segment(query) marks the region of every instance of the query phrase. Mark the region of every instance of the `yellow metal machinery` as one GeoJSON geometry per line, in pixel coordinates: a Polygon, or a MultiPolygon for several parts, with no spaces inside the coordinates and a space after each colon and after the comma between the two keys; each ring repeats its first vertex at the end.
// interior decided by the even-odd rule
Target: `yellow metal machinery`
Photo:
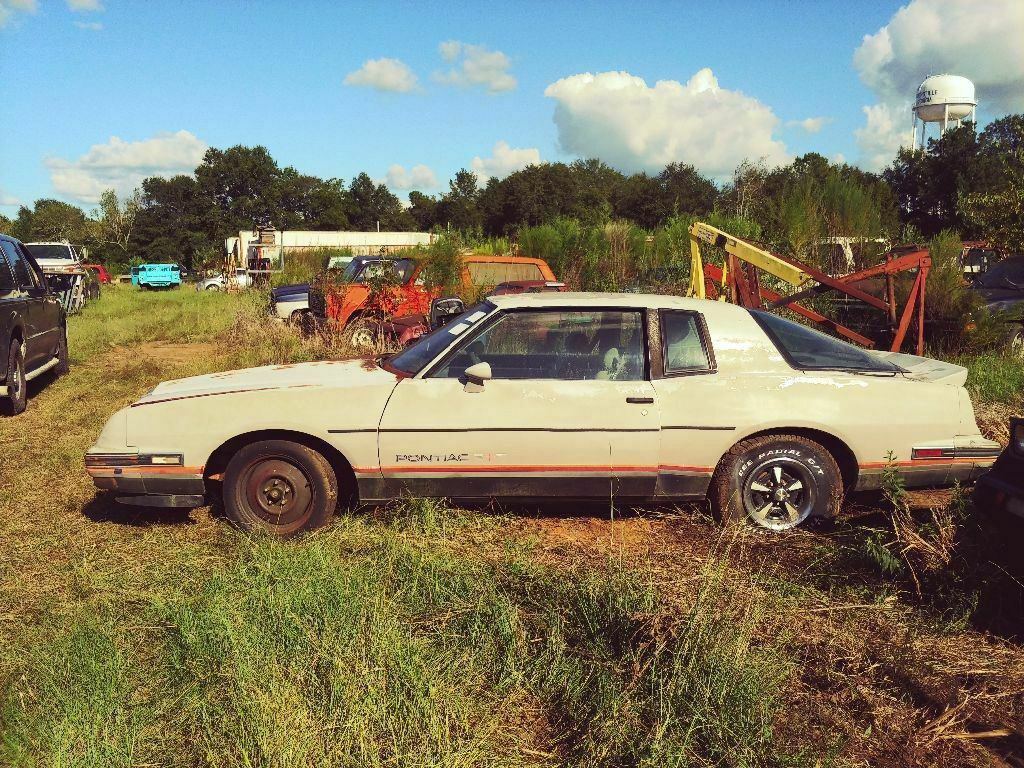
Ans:
{"type": "Polygon", "coordinates": [[[851,340],[868,347],[875,347],[874,341],[796,302],[800,299],[835,290],[885,312],[893,333],[891,351],[900,351],[916,307],[917,313],[917,354],[923,354],[925,284],[931,261],[927,250],[916,247],[892,250],[884,256],[884,261],[874,267],[837,278],[796,260],[778,256],[706,223],[696,222],[690,227],[691,272],[688,296],[731,301],[749,308],[765,308],[765,300],[769,309],[784,307],[851,340]],[[916,277],[908,299],[897,322],[894,275],[904,271],[916,271],[916,277]],[[786,297],[761,285],[758,269],[800,290],[786,297]],[[881,299],[856,287],[856,283],[879,276],[885,276],[887,298],[881,299]],[[723,266],[705,262],[700,247],[701,243],[723,249],[726,256],[723,266]]]}

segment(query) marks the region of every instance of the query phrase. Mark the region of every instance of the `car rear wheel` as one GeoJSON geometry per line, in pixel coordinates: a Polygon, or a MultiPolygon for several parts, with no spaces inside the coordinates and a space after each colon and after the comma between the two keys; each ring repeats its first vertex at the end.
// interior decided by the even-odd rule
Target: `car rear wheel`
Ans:
{"type": "Polygon", "coordinates": [[[5,415],[13,416],[22,413],[27,407],[27,390],[24,367],[24,354],[22,344],[16,339],[11,342],[8,353],[7,378],[7,395],[0,398],[0,411],[5,415]]]}
{"type": "Polygon", "coordinates": [[[68,346],[67,329],[66,324],[60,327],[60,335],[58,344],[57,355],[58,362],[54,369],[54,374],[59,377],[70,372],[70,364],[68,346]]]}
{"type": "Polygon", "coordinates": [[[1024,325],[1012,325],[1007,336],[1007,347],[1011,356],[1018,359],[1024,359],[1024,325]]]}
{"type": "Polygon", "coordinates": [[[778,434],[749,439],[734,446],[722,460],[714,475],[709,495],[713,509],[723,522],[750,521],[760,527],[776,531],[788,530],[799,525],[811,517],[834,517],[839,511],[843,496],[842,476],[834,459],[828,451],[818,443],[798,435],[778,434]]]}
{"type": "Polygon", "coordinates": [[[224,503],[228,517],[241,528],[248,531],[261,530],[282,538],[303,534],[326,525],[338,504],[338,482],[331,464],[318,452],[303,445],[286,440],[269,440],[248,444],[238,451],[228,464],[224,477],[224,503]]]}

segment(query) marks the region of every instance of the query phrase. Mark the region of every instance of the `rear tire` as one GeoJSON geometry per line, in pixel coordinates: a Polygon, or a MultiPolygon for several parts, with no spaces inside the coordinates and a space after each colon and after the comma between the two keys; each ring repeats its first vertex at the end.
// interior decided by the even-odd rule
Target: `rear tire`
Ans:
{"type": "Polygon", "coordinates": [[[1014,324],[1010,326],[1007,336],[1007,345],[1008,353],[1013,357],[1017,359],[1024,359],[1024,325],[1014,324]]]}
{"type": "Polygon", "coordinates": [[[25,378],[23,349],[21,343],[15,339],[11,343],[8,353],[7,378],[7,395],[0,398],[0,411],[3,415],[12,416],[22,413],[27,408],[27,384],[25,378]]]}
{"type": "Polygon", "coordinates": [[[58,377],[65,375],[70,372],[70,365],[67,334],[67,327],[65,323],[60,329],[61,333],[58,344],[57,357],[59,362],[54,368],[54,375],[58,377]]]}
{"type": "Polygon", "coordinates": [[[843,500],[843,481],[838,466],[829,452],[818,443],[798,435],[780,434],[758,437],[740,442],[723,457],[713,477],[709,495],[713,510],[725,524],[747,520],[762,528],[778,531],[794,528],[812,517],[833,517],[838,514],[843,500]]]}
{"type": "Polygon", "coordinates": [[[249,444],[240,449],[231,459],[224,474],[223,492],[226,513],[235,524],[247,531],[264,531],[281,539],[304,534],[323,526],[329,521],[338,504],[338,483],[334,470],[323,455],[303,445],[285,440],[268,440],[249,444]]]}
{"type": "Polygon", "coordinates": [[[207,286],[206,286],[205,290],[210,291],[218,291],[221,289],[216,284],[212,284],[207,286]]]}

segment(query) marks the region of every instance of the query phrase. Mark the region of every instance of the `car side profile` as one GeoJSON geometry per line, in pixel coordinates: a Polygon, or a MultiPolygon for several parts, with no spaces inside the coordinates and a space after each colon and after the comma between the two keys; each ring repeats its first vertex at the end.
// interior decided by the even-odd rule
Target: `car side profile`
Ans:
{"type": "Polygon", "coordinates": [[[45,276],[32,255],[19,240],[0,234],[0,414],[15,415],[25,410],[27,403],[27,383],[50,370],[59,375],[69,371],[66,314],[59,297],[50,290],[45,276]]]}
{"type": "Polygon", "coordinates": [[[708,500],[724,519],[747,519],[770,530],[788,529],[812,517],[836,515],[846,492],[878,488],[889,466],[912,488],[967,482],[992,465],[1000,447],[979,434],[961,366],[909,355],[868,352],[772,314],[725,303],[669,296],[546,292],[491,296],[392,357],[262,367],[165,382],[112,416],[84,460],[95,483],[128,503],[193,507],[221,495],[228,515],[242,527],[288,536],[323,525],[340,504],[377,503],[409,494],[468,500],[499,498],[584,498],[634,500],[708,500]]]}

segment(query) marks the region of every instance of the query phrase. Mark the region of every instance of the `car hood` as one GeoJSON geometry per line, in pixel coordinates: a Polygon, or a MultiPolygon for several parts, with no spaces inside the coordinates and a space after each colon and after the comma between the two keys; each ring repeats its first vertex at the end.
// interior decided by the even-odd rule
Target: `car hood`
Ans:
{"type": "Polygon", "coordinates": [[[268,366],[230,371],[162,382],[153,390],[136,401],[133,405],[141,405],[206,396],[235,394],[248,392],[304,388],[337,388],[373,386],[392,387],[397,383],[397,376],[382,369],[370,358],[344,361],[326,361],[268,366]]]}
{"type": "Polygon", "coordinates": [[[299,283],[280,286],[271,289],[271,296],[275,299],[279,300],[282,296],[287,296],[307,294],[309,290],[309,283],[299,283]]]}

